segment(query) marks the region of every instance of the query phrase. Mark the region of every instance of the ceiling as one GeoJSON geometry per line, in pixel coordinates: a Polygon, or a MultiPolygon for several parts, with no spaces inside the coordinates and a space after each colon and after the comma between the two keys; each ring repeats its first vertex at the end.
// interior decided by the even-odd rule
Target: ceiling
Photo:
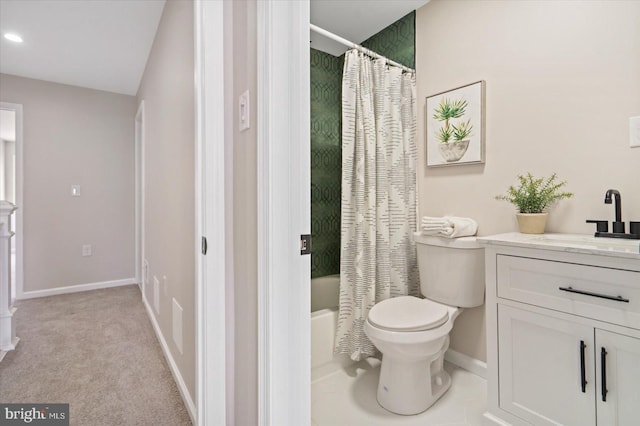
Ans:
{"type": "MultiPolygon", "coordinates": [[[[93,0],[89,1],[67,0],[0,0],[0,33],[14,32],[22,36],[24,42],[18,45],[0,37],[0,72],[31,78],[131,95],[137,92],[163,9],[166,0],[93,0]]],[[[430,0],[311,0],[311,23],[356,43],[360,43],[412,11],[426,4],[430,0]]],[[[345,52],[347,47],[317,34],[311,33],[311,47],[338,56],[345,52]]]]}
{"type": "Polygon", "coordinates": [[[0,32],[15,32],[23,38],[25,42],[17,44],[0,37],[0,72],[31,78],[131,95],[136,95],[164,6],[165,0],[96,0],[88,1],[66,0],[0,0],[0,32]]]}
{"type": "MultiPolygon", "coordinates": [[[[428,0],[311,0],[311,23],[355,43],[359,44],[412,11],[418,9],[430,1],[428,0]]],[[[310,38],[312,48],[337,56],[341,55],[347,50],[345,46],[311,31],[310,38]]]]}

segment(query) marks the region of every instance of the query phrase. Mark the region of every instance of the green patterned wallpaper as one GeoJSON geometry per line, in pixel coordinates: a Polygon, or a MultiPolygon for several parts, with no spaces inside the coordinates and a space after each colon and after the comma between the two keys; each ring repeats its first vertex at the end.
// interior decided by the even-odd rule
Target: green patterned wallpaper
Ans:
{"type": "Polygon", "coordinates": [[[339,273],[340,245],[341,180],[341,99],[342,72],[344,57],[337,57],[311,48],[311,219],[312,241],[312,278],[339,273]]]}
{"type": "MultiPolygon", "coordinates": [[[[344,56],[337,57],[311,48],[310,54],[311,76],[311,188],[312,278],[340,273],[340,221],[341,199],[341,91],[344,56]]],[[[413,68],[415,55],[415,11],[407,15],[361,44],[366,47],[404,65],[413,68]]]]}
{"type": "Polygon", "coordinates": [[[360,44],[365,47],[390,59],[410,68],[415,68],[415,10],[360,44]]]}

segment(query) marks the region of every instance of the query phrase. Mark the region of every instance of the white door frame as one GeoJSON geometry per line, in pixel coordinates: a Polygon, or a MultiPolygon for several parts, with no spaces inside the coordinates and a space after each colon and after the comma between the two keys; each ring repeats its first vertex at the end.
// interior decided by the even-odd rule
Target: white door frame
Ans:
{"type": "Polygon", "coordinates": [[[195,117],[196,141],[195,164],[195,220],[196,228],[194,249],[196,253],[196,420],[197,426],[226,425],[230,420],[226,412],[227,398],[233,398],[232,393],[227,393],[226,349],[228,336],[226,319],[227,311],[232,308],[226,306],[226,285],[232,285],[232,268],[227,267],[227,254],[225,250],[232,235],[227,227],[226,214],[232,206],[225,203],[225,192],[232,175],[232,167],[225,162],[224,53],[225,27],[224,18],[224,1],[194,0],[195,74],[195,117]],[[201,236],[206,236],[208,245],[206,256],[201,253],[202,245],[201,236]]]}
{"type": "Polygon", "coordinates": [[[259,425],[269,426],[310,424],[310,256],[301,256],[299,239],[301,234],[310,234],[310,101],[309,0],[292,1],[262,0],[258,2],[258,269],[259,385],[259,425]]]}
{"type": "Polygon", "coordinates": [[[144,246],[145,236],[145,150],[145,117],[144,100],[142,100],[139,105],[135,118],[135,222],[135,277],[136,281],[140,287],[142,295],[145,295],[147,276],[144,266],[145,252],[144,246]]]}
{"type": "Polygon", "coordinates": [[[15,222],[16,235],[14,236],[16,249],[15,294],[11,296],[18,300],[23,298],[24,291],[23,286],[24,259],[23,258],[24,251],[23,247],[24,241],[24,225],[23,221],[24,215],[23,190],[24,152],[23,127],[23,108],[22,104],[18,104],[5,102],[0,102],[0,109],[14,111],[15,113],[16,139],[15,143],[16,147],[15,182],[16,189],[15,200],[18,208],[14,214],[15,222]]]}

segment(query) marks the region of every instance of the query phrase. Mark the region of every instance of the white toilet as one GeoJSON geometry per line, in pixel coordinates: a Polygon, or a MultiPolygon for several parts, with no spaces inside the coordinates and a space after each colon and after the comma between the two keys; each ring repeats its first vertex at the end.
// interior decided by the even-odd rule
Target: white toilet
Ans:
{"type": "Polygon", "coordinates": [[[451,378],[443,368],[444,354],[449,346],[449,333],[453,327],[453,323],[464,307],[474,307],[482,305],[484,301],[484,251],[474,237],[450,239],[414,234],[422,293],[426,298],[422,299],[411,296],[395,297],[376,304],[370,311],[365,326],[365,333],[383,355],[377,394],[378,403],[390,412],[405,415],[415,415],[427,409],[450,387],[451,378]]]}

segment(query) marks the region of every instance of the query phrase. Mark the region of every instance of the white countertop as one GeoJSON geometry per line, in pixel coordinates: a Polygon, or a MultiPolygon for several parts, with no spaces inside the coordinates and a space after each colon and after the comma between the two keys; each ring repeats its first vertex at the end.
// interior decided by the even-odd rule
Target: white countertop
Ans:
{"type": "Polygon", "coordinates": [[[477,240],[480,244],[485,246],[492,245],[499,245],[550,250],[568,252],[589,254],[634,259],[640,260],[640,240],[633,240],[610,238],[597,238],[592,235],[572,234],[525,234],[514,232],[482,237],[478,237],[477,240]]]}

